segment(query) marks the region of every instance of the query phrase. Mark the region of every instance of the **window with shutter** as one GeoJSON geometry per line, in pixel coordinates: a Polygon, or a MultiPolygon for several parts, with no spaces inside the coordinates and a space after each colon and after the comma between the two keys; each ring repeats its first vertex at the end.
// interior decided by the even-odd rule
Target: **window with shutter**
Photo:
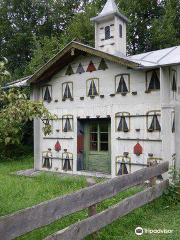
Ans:
{"type": "Polygon", "coordinates": [[[105,40],[111,39],[110,38],[110,26],[106,26],[105,29],[105,40]]]}
{"type": "Polygon", "coordinates": [[[122,25],[120,23],[119,28],[119,37],[122,38],[122,25]]]}

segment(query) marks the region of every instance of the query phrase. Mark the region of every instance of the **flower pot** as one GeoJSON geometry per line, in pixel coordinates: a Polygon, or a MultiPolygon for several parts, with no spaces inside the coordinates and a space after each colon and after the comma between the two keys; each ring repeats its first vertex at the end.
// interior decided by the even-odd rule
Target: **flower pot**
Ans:
{"type": "Polygon", "coordinates": [[[80,100],[84,100],[84,97],[80,97],[80,100]]]}
{"type": "Polygon", "coordinates": [[[149,158],[150,157],[153,157],[153,154],[152,153],[148,153],[149,158]]]}
{"type": "Polygon", "coordinates": [[[126,96],[128,94],[126,93],[121,93],[122,96],[126,96]]]}
{"type": "Polygon", "coordinates": [[[147,93],[147,94],[152,92],[150,91],[152,90],[146,90],[145,93],[147,93]]]}
{"type": "Polygon", "coordinates": [[[104,98],[104,95],[100,95],[100,98],[104,98]]]}
{"type": "Polygon", "coordinates": [[[132,91],[132,95],[137,95],[137,91],[133,92],[132,91]]]}
{"type": "Polygon", "coordinates": [[[136,132],[140,132],[140,129],[136,129],[136,132]]]}
{"type": "Polygon", "coordinates": [[[110,97],[114,97],[116,95],[114,94],[110,94],[110,97]]]}

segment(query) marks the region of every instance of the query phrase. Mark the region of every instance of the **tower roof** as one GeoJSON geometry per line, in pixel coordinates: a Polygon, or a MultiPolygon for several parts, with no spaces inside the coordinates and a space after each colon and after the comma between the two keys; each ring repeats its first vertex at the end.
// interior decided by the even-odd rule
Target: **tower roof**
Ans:
{"type": "Polygon", "coordinates": [[[91,21],[95,22],[101,20],[106,19],[110,17],[114,17],[112,16],[116,15],[123,19],[126,23],[130,23],[130,21],[127,17],[120,13],[116,4],[114,0],[108,0],[105,5],[102,11],[97,17],[91,18],[91,21]]]}

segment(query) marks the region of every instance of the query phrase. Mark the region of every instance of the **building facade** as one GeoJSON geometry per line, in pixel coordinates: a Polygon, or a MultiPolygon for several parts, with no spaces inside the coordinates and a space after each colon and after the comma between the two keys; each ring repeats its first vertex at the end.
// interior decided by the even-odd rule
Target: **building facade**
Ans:
{"type": "MultiPolygon", "coordinates": [[[[132,56],[126,56],[126,25],[131,22],[119,12],[114,0],[108,0],[102,12],[96,17],[91,19],[95,25],[95,48],[90,47],[73,41],[33,75],[28,81],[31,86],[31,98],[36,101],[43,98],[45,107],[52,113],[57,115],[58,119],[54,120],[34,120],[34,128],[35,170],[41,170],[77,174],[102,176],[106,175],[110,177],[131,173],[148,166],[152,162],[159,163],[163,161],[169,161],[171,165],[177,165],[180,158],[180,149],[179,145],[180,127],[179,121],[180,105],[180,47],[176,47],[132,56]],[[45,136],[42,129],[50,125],[52,129],[51,135],[45,136]]],[[[157,176],[161,179],[167,176],[157,176]]]]}

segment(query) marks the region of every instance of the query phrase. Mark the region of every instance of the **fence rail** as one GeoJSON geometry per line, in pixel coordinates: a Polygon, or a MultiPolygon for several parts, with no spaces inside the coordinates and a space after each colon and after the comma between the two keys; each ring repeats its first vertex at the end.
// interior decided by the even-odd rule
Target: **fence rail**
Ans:
{"type": "MultiPolygon", "coordinates": [[[[80,190],[71,194],[60,197],[54,199],[12,214],[0,217],[0,239],[5,240],[11,240],[39,228],[47,225],[73,213],[77,212],[94,205],[107,199],[115,196],[121,192],[127,189],[142,183],[143,182],[164,173],[168,171],[169,167],[169,163],[167,161],[156,166],[143,169],[130,174],[121,176],[80,190]]],[[[127,214],[137,208],[153,200],[161,195],[163,191],[168,185],[168,181],[165,181],[160,184],[152,188],[150,188],[127,199],[103,212],[76,224],[51,236],[47,239],[82,239],[81,237],[87,236],[97,230],[96,228],[100,229],[118,218],[127,214]],[[105,214],[108,214],[108,219],[106,222],[104,219],[105,214]],[[72,234],[72,238],[70,236],[66,237],[67,231],[72,234]],[[124,207],[125,205],[128,210],[127,213],[124,207]],[[134,201],[138,203],[134,206],[134,201]],[[86,229],[84,232],[82,228],[86,229]]]]}

